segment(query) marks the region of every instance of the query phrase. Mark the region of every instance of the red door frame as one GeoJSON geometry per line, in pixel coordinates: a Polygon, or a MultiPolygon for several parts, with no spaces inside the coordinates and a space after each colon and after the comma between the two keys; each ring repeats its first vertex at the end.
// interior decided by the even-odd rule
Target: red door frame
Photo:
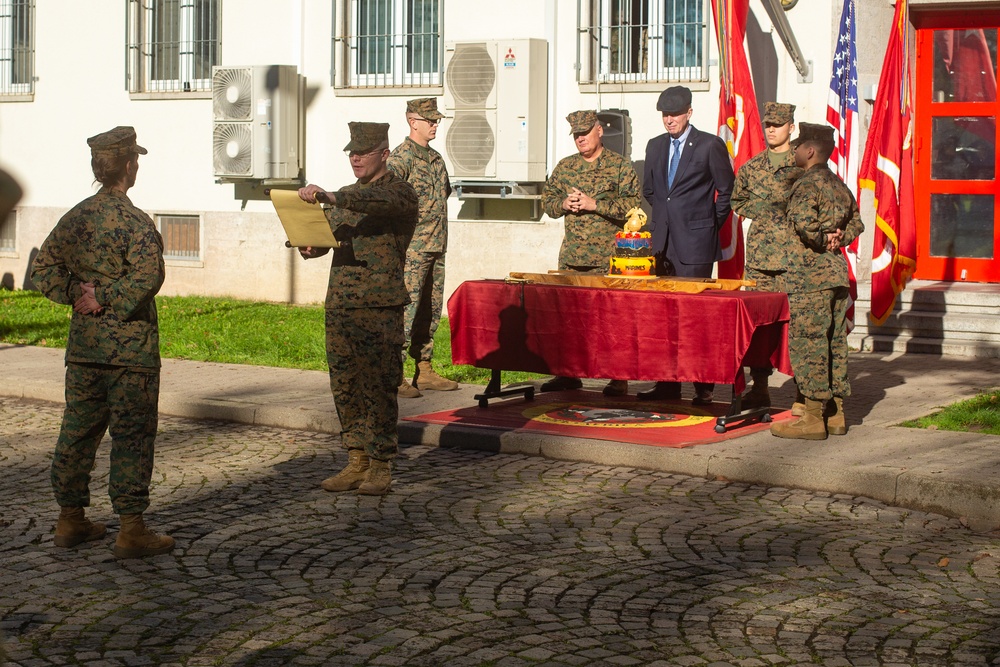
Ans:
{"type": "Polygon", "coordinates": [[[993,116],[1000,134],[1000,100],[993,102],[933,102],[934,51],[933,46],[934,29],[1000,28],[1000,10],[982,11],[944,11],[913,12],[912,21],[916,29],[916,69],[914,103],[915,126],[914,141],[915,166],[914,171],[917,259],[914,278],[930,280],[1000,283],[1000,135],[996,139],[997,152],[993,181],[931,180],[932,119],[939,116],[993,116]],[[994,243],[992,259],[938,257],[930,256],[930,232],[931,194],[992,194],[994,198],[994,243]]]}

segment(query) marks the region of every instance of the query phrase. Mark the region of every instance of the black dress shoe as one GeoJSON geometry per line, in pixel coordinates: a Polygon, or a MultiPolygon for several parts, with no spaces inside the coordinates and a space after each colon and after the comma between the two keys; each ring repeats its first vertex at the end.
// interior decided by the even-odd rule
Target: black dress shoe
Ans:
{"type": "Polygon", "coordinates": [[[713,392],[708,390],[699,390],[696,396],[692,399],[691,406],[706,406],[712,404],[714,396],[713,392]]]}
{"type": "Polygon", "coordinates": [[[662,382],[657,382],[654,388],[650,390],[639,392],[636,395],[639,400],[679,400],[681,397],[681,390],[678,383],[662,382]]]}
{"type": "Polygon", "coordinates": [[[573,390],[582,388],[582,380],[575,378],[560,376],[556,376],[551,379],[543,383],[540,388],[540,392],[549,392],[556,391],[573,390]]]}
{"type": "Polygon", "coordinates": [[[628,392],[628,381],[624,380],[610,380],[603,389],[602,392],[604,396],[613,397],[625,396],[628,392]]]}

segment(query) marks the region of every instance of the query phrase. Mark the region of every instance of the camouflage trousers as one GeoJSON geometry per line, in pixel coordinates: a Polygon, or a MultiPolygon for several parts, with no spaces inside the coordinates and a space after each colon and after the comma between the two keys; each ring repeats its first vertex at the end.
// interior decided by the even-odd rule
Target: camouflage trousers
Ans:
{"type": "Polygon", "coordinates": [[[60,507],[86,507],[90,505],[89,485],[98,447],[106,431],[111,434],[109,493],[114,511],[119,514],[143,513],[149,506],[149,490],[154,458],[154,445],[158,421],[159,369],[140,369],[94,364],[67,363],[65,386],[66,406],[51,468],[51,481],[56,501],[60,507]]]}
{"type": "Polygon", "coordinates": [[[403,353],[419,361],[431,361],[433,356],[434,337],[442,314],[445,277],[445,252],[433,252],[407,251],[404,272],[405,285],[411,301],[405,308],[405,323],[403,353]]]}
{"type": "MultiPolygon", "coordinates": [[[[773,292],[784,292],[784,287],[782,277],[785,271],[763,271],[747,266],[745,269],[745,279],[756,281],[756,286],[747,289],[752,291],[773,292]]],[[[771,375],[773,371],[772,367],[769,366],[765,367],[755,367],[750,368],[751,375],[756,376],[771,375]]]]}
{"type": "Polygon", "coordinates": [[[807,399],[824,400],[834,396],[843,398],[849,396],[851,391],[848,376],[848,350],[846,322],[849,294],[847,286],[818,291],[793,293],[788,294],[790,308],[789,343],[790,358],[798,389],[807,399]]]}
{"type": "Polygon", "coordinates": [[[402,362],[399,353],[403,337],[403,306],[391,307],[326,310],[326,346],[331,388],[341,426],[341,440],[347,449],[363,449],[369,457],[381,460],[391,460],[396,456],[398,449],[397,421],[398,417],[397,390],[402,381],[402,362]]]}

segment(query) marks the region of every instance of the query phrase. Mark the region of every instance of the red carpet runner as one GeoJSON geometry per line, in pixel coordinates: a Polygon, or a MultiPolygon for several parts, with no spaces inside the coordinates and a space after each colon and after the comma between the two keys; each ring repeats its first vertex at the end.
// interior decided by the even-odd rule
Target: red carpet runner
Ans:
{"type": "MultiPolygon", "coordinates": [[[[742,436],[769,428],[768,424],[756,423],[738,426],[723,434],[715,433],[715,418],[725,414],[729,404],[719,403],[704,407],[692,407],[689,400],[658,402],[640,402],[634,396],[607,398],[598,392],[578,391],[537,394],[532,402],[519,397],[491,403],[487,409],[474,406],[406,417],[409,421],[496,429],[506,431],[538,432],[567,437],[604,440],[637,444],[679,448],[711,443],[742,436]]],[[[788,415],[778,415],[775,409],[775,419],[788,415]]]]}

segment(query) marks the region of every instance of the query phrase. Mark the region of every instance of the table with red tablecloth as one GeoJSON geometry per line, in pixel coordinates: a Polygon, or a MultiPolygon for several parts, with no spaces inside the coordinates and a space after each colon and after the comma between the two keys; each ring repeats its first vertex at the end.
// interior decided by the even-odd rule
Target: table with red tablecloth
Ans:
{"type": "Polygon", "coordinates": [[[644,291],[485,280],[463,282],[448,300],[453,363],[492,369],[496,383],[487,388],[486,399],[499,395],[499,370],[514,370],[584,378],[604,378],[645,381],[709,382],[733,385],[736,397],[744,386],[743,367],[772,366],[791,376],[787,344],[788,304],[785,294],[764,292],[709,290],[699,293],[644,291]]]}

